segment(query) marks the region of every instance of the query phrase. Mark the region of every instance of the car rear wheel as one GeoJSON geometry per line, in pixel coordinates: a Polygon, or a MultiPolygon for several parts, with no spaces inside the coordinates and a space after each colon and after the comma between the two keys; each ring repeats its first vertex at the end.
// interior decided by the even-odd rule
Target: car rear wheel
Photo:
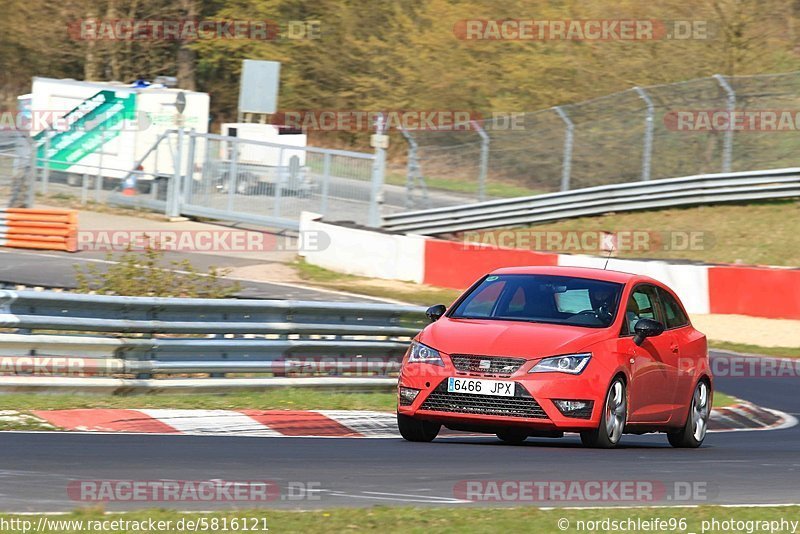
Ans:
{"type": "Polygon", "coordinates": [[[527,432],[516,430],[504,430],[506,431],[497,432],[497,437],[501,440],[506,443],[513,444],[520,444],[526,440],[528,436],[527,432]]]}
{"type": "Polygon", "coordinates": [[[402,437],[407,441],[418,442],[429,442],[436,438],[442,425],[436,423],[420,420],[398,413],[397,418],[398,428],[402,437]]]}
{"type": "Polygon", "coordinates": [[[617,445],[624,430],[627,416],[627,398],[625,384],[621,378],[617,377],[612,382],[607,395],[601,418],[599,427],[590,431],[581,432],[581,441],[586,446],[600,448],[612,448],[617,445]]]}
{"type": "Polygon", "coordinates": [[[711,388],[705,381],[700,381],[695,388],[686,422],[683,428],[676,432],[671,432],[667,434],[668,440],[673,447],[684,448],[696,448],[701,445],[706,435],[710,413],[711,388]]]}

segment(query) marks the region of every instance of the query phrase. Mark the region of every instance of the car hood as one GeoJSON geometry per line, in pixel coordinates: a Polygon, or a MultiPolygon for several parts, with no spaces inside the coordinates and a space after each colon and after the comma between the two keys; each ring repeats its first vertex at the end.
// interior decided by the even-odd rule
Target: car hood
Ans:
{"type": "Polygon", "coordinates": [[[479,355],[521,357],[532,359],[575,352],[585,349],[591,345],[608,337],[608,329],[598,329],[582,327],[513,321],[474,319],[454,319],[444,317],[425,328],[418,338],[421,343],[448,354],[474,354],[479,355]]]}

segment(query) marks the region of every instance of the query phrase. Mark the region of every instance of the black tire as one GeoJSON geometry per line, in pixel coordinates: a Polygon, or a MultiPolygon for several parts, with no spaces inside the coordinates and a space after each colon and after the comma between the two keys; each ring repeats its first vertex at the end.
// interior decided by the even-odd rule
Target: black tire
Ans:
{"type": "Polygon", "coordinates": [[[522,443],[526,440],[528,436],[528,432],[512,429],[499,432],[496,434],[499,439],[505,443],[517,445],[522,443]]]}
{"type": "Polygon", "coordinates": [[[674,432],[668,432],[667,435],[670,445],[677,448],[698,448],[702,443],[706,434],[711,407],[712,391],[710,386],[705,380],[701,380],[694,389],[687,416],[686,422],[682,428],[674,432]],[[696,425],[699,420],[695,415],[701,416],[703,428],[699,429],[696,425]]]}
{"type": "Polygon", "coordinates": [[[616,447],[621,438],[627,418],[627,394],[624,381],[620,377],[616,377],[609,387],[602,409],[600,423],[598,428],[580,433],[581,439],[584,446],[596,448],[612,448],[616,447]],[[609,416],[616,417],[612,424],[613,430],[609,429],[609,416]]]}
{"type": "Polygon", "coordinates": [[[398,413],[397,418],[398,428],[402,437],[407,441],[418,442],[429,442],[436,438],[441,428],[441,424],[415,419],[415,418],[398,413]]]}

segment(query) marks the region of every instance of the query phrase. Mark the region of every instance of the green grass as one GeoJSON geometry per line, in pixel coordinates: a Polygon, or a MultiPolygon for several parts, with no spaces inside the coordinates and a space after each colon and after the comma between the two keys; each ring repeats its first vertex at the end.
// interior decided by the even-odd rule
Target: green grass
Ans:
{"type": "MultiPolygon", "coordinates": [[[[611,213],[600,216],[584,217],[531,226],[529,229],[537,232],[550,231],[601,231],[616,232],[629,231],[672,232],[700,232],[703,240],[694,247],[669,247],[668,251],[659,245],[646,250],[620,250],[615,255],[627,258],[641,258],[682,259],[708,262],[756,264],[786,266],[800,266],[800,202],[792,200],[743,204],[730,204],[622,213],[611,213]]],[[[598,250],[575,250],[551,249],[560,252],[584,252],[590,254],[599,254],[598,250]]]]}
{"type": "MultiPolygon", "coordinates": [[[[477,195],[478,191],[477,175],[473,180],[462,180],[433,177],[425,177],[425,183],[428,189],[433,189],[469,195],[477,195]]],[[[510,198],[540,194],[546,192],[517,185],[493,181],[489,181],[486,185],[485,193],[487,197],[510,198]]],[[[385,182],[392,185],[396,185],[405,186],[407,178],[405,174],[386,173],[385,182]]]]}
{"type": "Polygon", "coordinates": [[[743,353],[757,354],[762,355],[778,357],[800,358],[800,347],[766,347],[754,345],[720,341],[709,341],[709,348],[714,349],[720,349],[743,353]]]}
{"type": "MultiPolygon", "coordinates": [[[[243,510],[209,513],[182,513],[160,509],[121,513],[105,514],[99,509],[76,511],[69,514],[49,516],[44,530],[38,533],[78,533],[79,529],[57,521],[83,521],[84,532],[102,532],[91,528],[91,521],[111,520],[144,521],[171,521],[171,527],[160,532],[174,532],[178,521],[201,520],[208,522],[212,520],[256,518],[260,529],[265,525],[272,532],[310,533],[315,532],[380,532],[425,533],[429,532],[454,533],[534,532],[538,534],[616,531],[580,522],[612,520],[627,522],[658,519],[673,523],[670,532],[703,532],[703,520],[765,521],[796,520],[800,507],[768,507],[726,508],[713,506],[654,508],[557,509],[542,510],[534,506],[521,505],[513,508],[464,507],[430,508],[377,506],[365,508],[338,508],[316,511],[243,510]]],[[[36,515],[20,516],[1,514],[0,519],[9,520],[31,521],[31,532],[40,518],[36,515]]],[[[626,532],[653,531],[652,526],[648,529],[625,528],[626,532]]],[[[118,529],[101,531],[108,533],[135,531],[118,529]]],[[[220,531],[200,527],[195,531],[204,532],[220,531]]],[[[245,532],[245,529],[229,529],[228,532],[245,532]]],[[[716,530],[716,532],[730,532],[733,530],[716,530]]],[[[706,524],[706,532],[711,530],[706,524]]]]}
{"type": "Polygon", "coordinates": [[[381,298],[390,299],[417,305],[428,306],[436,304],[442,304],[449,305],[460,295],[462,291],[406,282],[382,280],[338,273],[298,260],[295,264],[298,275],[310,285],[381,298]]]}
{"type": "Polygon", "coordinates": [[[713,407],[717,408],[729,406],[737,404],[739,402],[737,398],[731,396],[721,392],[714,391],[713,396],[713,407]]]}

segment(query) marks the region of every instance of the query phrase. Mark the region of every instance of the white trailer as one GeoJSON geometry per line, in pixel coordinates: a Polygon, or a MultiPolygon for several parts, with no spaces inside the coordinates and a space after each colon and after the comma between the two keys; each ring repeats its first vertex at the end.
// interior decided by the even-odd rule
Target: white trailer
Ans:
{"type": "Polygon", "coordinates": [[[275,125],[258,123],[222,123],[220,133],[230,141],[220,145],[219,158],[214,162],[210,162],[216,179],[217,188],[225,193],[231,185],[229,177],[232,161],[236,162],[237,178],[235,188],[239,194],[260,193],[273,194],[279,190],[283,194],[295,194],[308,197],[315,189],[306,166],[307,150],[307,135],[299,132],[287,132],[275,125]]]}
{"type": "MultiPolygon", "coordinates": [[[[73,176],[82,174],[97,175],[99,166],[105,178],[122,179],[128,175],[164,132],[180,128],[193,129],[199,133],[207,133],[209,118],[209,94],[154,85],[144,87],[112,82],[93,82],[35,77],[33,83],[31,98],[31,134],[37,139],[40,157],[47,158],[51,170],[73,176]]],[[[150,154],[142,163],[138,179],[146,181],[168,176],[175,172],[172,156],[167,149],[150,154]]]]}

